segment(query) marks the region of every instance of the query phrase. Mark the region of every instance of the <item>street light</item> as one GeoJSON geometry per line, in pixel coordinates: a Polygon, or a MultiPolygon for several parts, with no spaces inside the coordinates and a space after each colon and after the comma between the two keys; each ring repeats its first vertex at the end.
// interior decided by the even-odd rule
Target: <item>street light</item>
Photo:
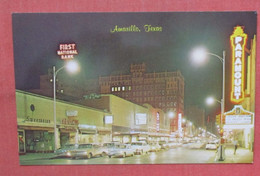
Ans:
{"type": "Polygon", "coordinates": [[[171,119],[173,119],[176,115],[176,113],[172,111],[169,111],[168,113],[168,117],[171,119]]]}
{"type": "MultiPolygon", "coordinates": [[[[205,48],[201,47],[199,48],[194,49],[192,53],[191,54],[192,58],[200,61],[200,62],[204,61],[207,57],[207,55],[209,55],[213,56],[217,58],[221,61],[223,69],[222,70],[223,72],[222,77],[222,98],[220,102],[221,104],[221,115],[220,122],[221,120],[220,127],[221,131],[223,131],[223,126],[222,121],[224,114],[225,95],[225,51],[222,52],[223,56],[221,57],[215,54],[207,52],[207,50],[205,48]]],[[[223,154],[223,137],[221,134],[220,147],[220,156],[219,161],[224,161],[223,154]]]]}
{"type": "Polygon", "coordinates": [[[56,151],[58,147],[57,148],[58,144],[57,127],[56,120],[56,77],[59,71],[60,71],[65,68],[70,72],[73,73],[77,71],[78,69],[79,71],[79,67],[77,63],[78,62],[72,61],[68,61],[65,65],[57,70],[55,66],[53,66],[53,95],[54,93],[53,98],[53,108],[54,112],[53,116],[54,122],[54,151],[56,151]]]}

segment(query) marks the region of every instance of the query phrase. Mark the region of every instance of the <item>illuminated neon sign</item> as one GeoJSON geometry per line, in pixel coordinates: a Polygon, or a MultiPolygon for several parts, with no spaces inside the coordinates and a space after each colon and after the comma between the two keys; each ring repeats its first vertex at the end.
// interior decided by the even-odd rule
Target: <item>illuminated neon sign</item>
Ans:
{"type": "Polygon", "coordinates": [[[179,136],[182,137],[183,136],[182,131],[182,115],[180,112],[178,115],[178,128],[179,136]]]}
{"type": "Polygon", "coordinates": [[[231,101],[234,103],[240,103],[244,98],[244,88],[245,66],[245,49],[247,37],[247,34],[245,34],[242,27],[237,25],[234,29],[233,33],[230,37],[230,41],[232,49],[232,82],[231,101]]]}
{"type": "Polygon", "coordinates": [[[160,130],[160,114],[161,113],[157,112],[156,117],[156,131],[159,132],[160,130]]]}
{"type": "Polygon", "coordinates": [[[76,45],[75,43],[71,43],[69,44],[60,44],[59,46],[59,50],[57,50],[57,54],[61,57],[61,59],[65,60],[72,59],[75,57],[73,56],[78,54],[77,48],[76,50],[76,45]]]}

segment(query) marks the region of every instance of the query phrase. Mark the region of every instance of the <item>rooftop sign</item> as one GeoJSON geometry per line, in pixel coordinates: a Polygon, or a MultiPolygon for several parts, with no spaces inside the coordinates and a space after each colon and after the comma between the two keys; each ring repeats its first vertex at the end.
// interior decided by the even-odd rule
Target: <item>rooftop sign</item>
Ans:
{"type": "Polygon", "coordinates": [[[74,43],[70,43],[68,44],[60,44],[59,46],[59,50],[57,50],[57,53],[61,58],[63,60],[73,59],[75,54],[76,56],[78,53],[77,49],[76,48],[76,44],[74,43]]]}

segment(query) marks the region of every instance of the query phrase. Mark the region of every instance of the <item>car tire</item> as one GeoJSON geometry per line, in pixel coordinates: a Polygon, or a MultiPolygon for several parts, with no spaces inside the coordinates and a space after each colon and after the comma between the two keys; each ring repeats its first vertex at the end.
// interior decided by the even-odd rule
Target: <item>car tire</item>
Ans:
{"type": "Polygon", "coordinates": [[[92,153],[89,153],[87,156],[88,159],[92,158],[92,153]]]}
{"type": "Polygon", "coordinates": [[[100,155],[103,157],[107,155],[106,152],[104,152],[100,155]]]}

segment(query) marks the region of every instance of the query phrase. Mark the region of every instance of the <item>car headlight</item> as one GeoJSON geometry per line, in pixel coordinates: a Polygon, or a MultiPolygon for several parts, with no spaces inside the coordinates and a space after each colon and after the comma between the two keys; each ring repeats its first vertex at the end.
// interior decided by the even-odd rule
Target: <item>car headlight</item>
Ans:
{"type": "Polygon", "coordinates": [[[71,156],[71,152],[67,152],[67,156],[71,156]]]}

